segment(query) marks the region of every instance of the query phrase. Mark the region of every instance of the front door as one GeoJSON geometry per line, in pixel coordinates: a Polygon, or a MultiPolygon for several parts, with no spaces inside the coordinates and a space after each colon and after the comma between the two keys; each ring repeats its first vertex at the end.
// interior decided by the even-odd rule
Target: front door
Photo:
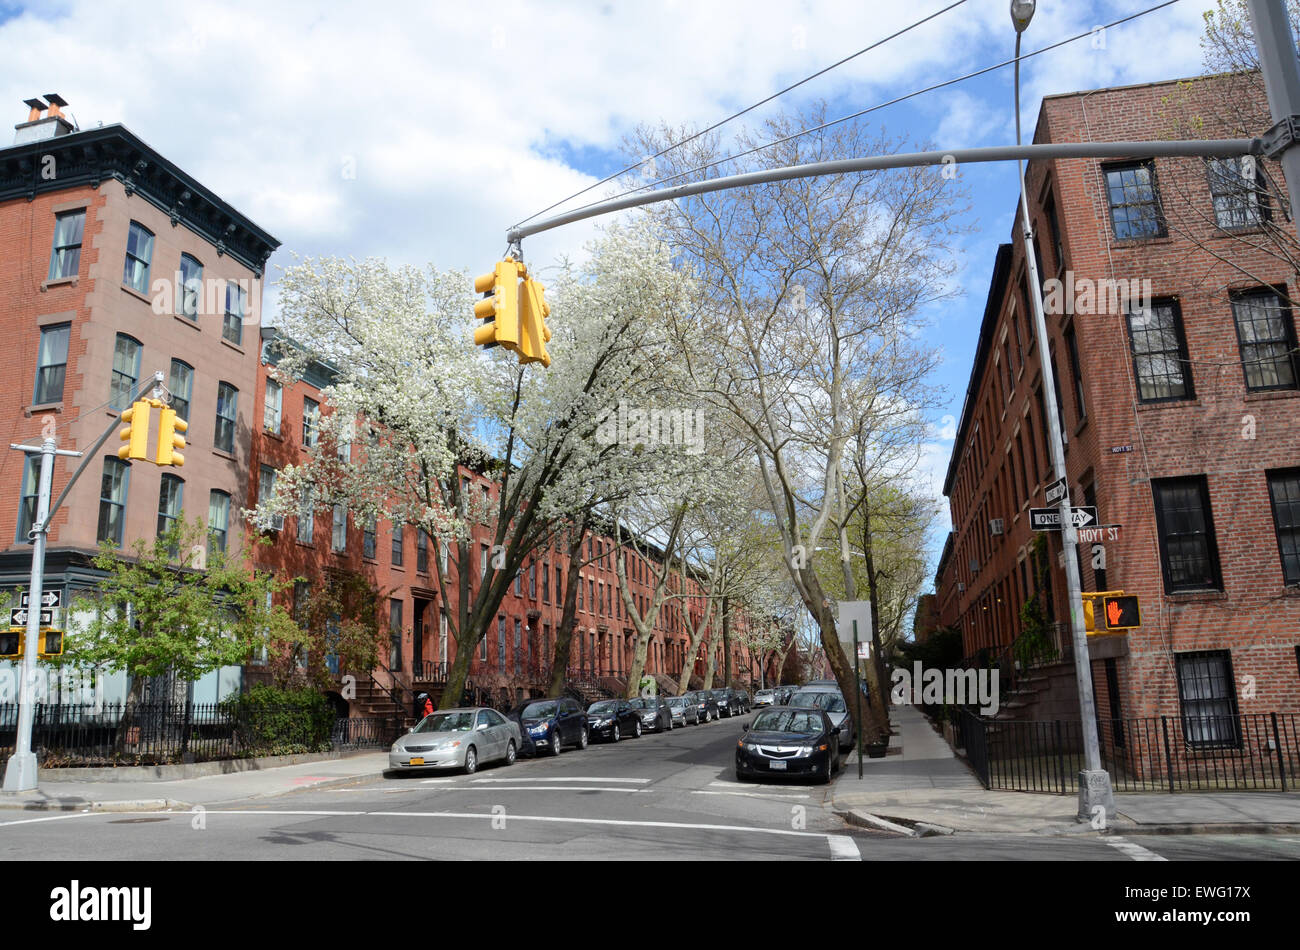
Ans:
{"type": "Polygon", "coordinates": [[[415,680],[424,679],[423,663],[424,657],[423,645],[424,647],[425,616],[429,600],[414,598],[414,644],[413,675],[415,680]]]}

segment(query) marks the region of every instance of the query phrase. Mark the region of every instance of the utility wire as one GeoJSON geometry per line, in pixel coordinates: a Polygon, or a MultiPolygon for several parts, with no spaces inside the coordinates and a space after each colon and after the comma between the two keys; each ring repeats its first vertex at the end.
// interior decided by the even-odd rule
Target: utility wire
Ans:
{"type": "Polygon", "coordinates": [[[669,146],[658,152],[622,169],[543,209],[515,224],[516,228],[546,213],[591,190],[616,179],[633,170],[720,127],[725,124],[762,106],[812,80],[890,41],[963,4],[968,0],[957,0],[938,11],[796,82],[684,139],[669,146]]]}
{"type": "MultiPolygon", "coordinates": [[[[958,77],[937,83],[862,110],[792,134],[689,170],[672,175],[632,188],[596,202],[591,203],[572,210],[580,211],[702,172],[760,151],[868,114],[935,90],[959,83],[1016,63],[1017,59],[1013,58],[958,77]]],[[[1166,0],[1161,3],[1142,11],[1093,28],[1034,51],[1021,55],[1019,59],[1027,59],[1093,35],[1097,29],[1108,29],[1136,19],[1178,2],[1178,0],[1166,0]]]]}

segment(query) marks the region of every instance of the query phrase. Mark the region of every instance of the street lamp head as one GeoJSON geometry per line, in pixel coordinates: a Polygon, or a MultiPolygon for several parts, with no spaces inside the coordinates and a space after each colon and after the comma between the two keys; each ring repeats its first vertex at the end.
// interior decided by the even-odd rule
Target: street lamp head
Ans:
{"type": "Polygon", "coordinates": [[[1022,33],[1028,26],[1034,14],[1036,7],[1036,0],[1011,0],[1010,7],[1010,13],[1017,34],[1022,33]]]}

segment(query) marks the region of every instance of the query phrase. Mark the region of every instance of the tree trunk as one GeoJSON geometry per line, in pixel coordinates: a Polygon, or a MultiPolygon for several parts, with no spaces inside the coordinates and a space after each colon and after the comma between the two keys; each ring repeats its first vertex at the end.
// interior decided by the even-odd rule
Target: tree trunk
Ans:
{"type": "Polygon", "coordinates": [[[552,673],[547,695],[553,697],[562,695],[567,683],[567,670],[571,656],[573,635],[576,619],[577,586],[580,582],[581,548],[589,517],[585,512],[582,521],[575,529],[569,544],[569,558],[563,609],[561,622],[557,631],[554,656],[552,662],[552,673]]]}
{"type": "Polygon", "coordinates": [[[728,602],[729,598],[725,594],[722,599],[721,608],[722,612],[721,619],[721,625],[723,649],[723,685],[729,688],[732,684],[731,657],[730,646],[730,634],[728,602]]]}
{"type": "Polygon", "coordinates": [[[880,637],[880,622],[878,576],[875,565],[872,541],[870,499],[866,498],[863,505],[863,550],[871,605],[873,657],[878,679],[882,683],[887,680],[880,637]]]}

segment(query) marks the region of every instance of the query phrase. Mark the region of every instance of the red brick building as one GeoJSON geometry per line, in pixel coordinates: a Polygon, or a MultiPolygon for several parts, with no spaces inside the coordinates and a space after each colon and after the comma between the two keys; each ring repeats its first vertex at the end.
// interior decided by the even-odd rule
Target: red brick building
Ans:
{"type": "MultiPolygon", "coordinates": [[[[1141,598],[1141,627],[1126,635],[1089,638],[1095,690],[1101,717],[1221,716],[1300,711],[1300,377],[1292,303],[1297,297],[1297,277],[1270,243],[1295,225],[1285,220],[1286,190],[1276,161],[1153,159],[1139,155],[1125,161],[1074,159],[1030,163],[1028,185],[1064,436],[1072,504],[1096,507],[1100,524],[1117,527],[1079,545],[1084,590],[1123,590],[1141,598]]],[[[1046,441],[1046,412],[1019,227],[995,258],[977,351],[945,485],[954,526],[935,578],[941,618],[961,626],[967,654],[1002,655],[1024,630],[1019,611],[1036,593],[1063,656],[1070,641],[1059,533],[1031,531],[1028,508],[1045,506],[1044,490],[1052,480],[1046,441]]],[[[1239,75],[1107,89],[1048,97],[1042,102],[1035,142],[1255,136],[1270,125],[1258,76],[1239,75]]]]}

